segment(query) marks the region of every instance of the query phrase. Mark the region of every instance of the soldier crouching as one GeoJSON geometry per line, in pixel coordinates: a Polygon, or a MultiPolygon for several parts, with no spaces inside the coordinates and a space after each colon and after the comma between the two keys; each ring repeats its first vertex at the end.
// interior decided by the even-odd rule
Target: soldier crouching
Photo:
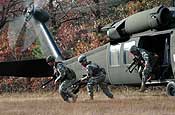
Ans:
{"type": "Polygon", "coordinates": [[[53,75],[55,78],[55,85],[58,80],[60,82],[59,91],[60,94],[64,101],[69,102],[71,102],[69,99],[70,98],[72,98],[72,103],[73,102],[75,102],[77,98],[77,95],[76,95],[69,89],[71,85],[75,82],[76,78],[76,76],[75,72],[71,69],[69,68],[60,61],[58,62],[55,61],[55,57],[53,56],[48,56],[46,60],[46,61],[48,64],[49,65],[53,68],[54,72],[54,75],[53,75]]]}

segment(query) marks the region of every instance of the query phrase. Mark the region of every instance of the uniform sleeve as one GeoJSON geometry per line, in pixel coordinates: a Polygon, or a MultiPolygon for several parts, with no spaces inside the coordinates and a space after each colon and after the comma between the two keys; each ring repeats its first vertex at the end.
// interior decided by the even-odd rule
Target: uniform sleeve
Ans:
{"type": "Polygon", "coordinates": [[[91,66],[88,65],[86,69],[87,69],[88,76],[91,77],[93,76],[93,71],[91,67],[91,66]]]}
{"type": "Polygon", "coordinates": [[[59,73],[59,75],[56,79],[55,81],[57,81],[63,78],[66,74],[66,69],[64,65],[62,64],[57,64],[57,67],[56,68],[59,73]]]}
{"type": "Polygon", "coordinates": [[[149,54],[145,51],[143,51],[142,54],[142,58],[144,59],[145,63],[145,65],[149,64],[149,54]]]}

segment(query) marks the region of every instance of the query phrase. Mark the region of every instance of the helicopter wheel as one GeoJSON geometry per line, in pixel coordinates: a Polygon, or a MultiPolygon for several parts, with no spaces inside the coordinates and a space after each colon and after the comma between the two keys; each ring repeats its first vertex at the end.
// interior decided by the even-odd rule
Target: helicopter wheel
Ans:
{"type": "Polygon", "coordinates": [[[175,83],[173,81],[168,83],[166,88],[166,92],[168,96],[175,96],[175,83]]]}

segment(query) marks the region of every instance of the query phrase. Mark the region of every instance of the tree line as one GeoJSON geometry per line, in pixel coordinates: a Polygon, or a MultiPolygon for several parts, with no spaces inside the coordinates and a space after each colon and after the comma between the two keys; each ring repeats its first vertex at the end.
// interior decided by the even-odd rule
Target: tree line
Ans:
{"type": "MultiPolygon", "coordinates": [[[[114,22],[112,21],[120,20],[128,16],[133,14],[162,4],[166,6],[171,6],[171,0],[48,0],[45,2],[41,2],[37,0],[33,2],[45,9],[49,13],[50,17],[49,22],[48,20],[47,25],[63,55],[65,59],[68,59],[103,45],[109,42],[109,40],[105,33],[101,31],[101,28],[107,24],[114,22]]],[[[1,0],[0,3],[0,62],[7,61],[25,59],[29,59],[26,57],[33,58],[42,58],[40,47],[40,45],[37,40],[29,46],[26,50],[22,52],[18,52],[18,46],[12,48],[9,43],[8,30],[9,22],[11,22],[17,17],[22,15],[24,11],[27,4],[25,0],[1,0]]],[[[2,91],[6,90],[11,91],[16,91],[15,87],[21,87],[21,90],[25,90],[26,87],[35,91],[39,85],[44,79],[37,79],[27,80],[21,83],[20,80],[14,77],[10,77],[7,79],[2,79],[1,77],[0,84],[0,90],[2,91]]]]}

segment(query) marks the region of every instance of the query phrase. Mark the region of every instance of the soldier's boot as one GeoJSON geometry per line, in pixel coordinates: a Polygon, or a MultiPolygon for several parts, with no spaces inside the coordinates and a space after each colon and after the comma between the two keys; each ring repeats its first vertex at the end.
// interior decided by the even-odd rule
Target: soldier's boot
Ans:
{"type": "Polygon", "coordinates": [[[114,97],[112,93],[108,90],[106,92],[104,91],[105,94],[108,98],[113,99],[114,97]]]}
{"type": "Polygon", "coordinates": [[[69,89],[68,88],[67,93],[70,98],[72,98],[72,102],[75,103],[78,97],[79,96],[75,94],[69,89]]]}
{"type": "Polygon", "coordinates": [[[114,97],[108,86],[101,84],[100,85],[100,86],[103,91],[103,92],[108,98],[113,99],[114,97]]]}
{"type": "Polygon", "coordinates": [[[110,96],[108,96],[110,99],[114,99],[114,97],[112,93],[110,96]]]}
{"type": "Polygon", "coordinates": [[[68,95],[61,91],[60,94],[64,101],[70,103],[70,101],[68,95]]]}
{"type": "Polygon", "coordinates": [[[89,100],[94,100],[94,96],[92,92],[90,93],[89,94],[89,100]]]}
{"type": "Polygon", "coordinates": [[[77,100],[78,96],[79,95],[74,95],[72,98],[74,104],[77,100]]]}
{"type": "Polygon", "coordinates": [[[70,103],[71,102],[68,97],[63,97],[63,100],[68,103],[70,103]]]}
{"type": "Polygon", "coordinates": [[[64,102],[70,103],[72,102],[68,99],[67,99],[63,101],[66,101],[64,102]]]}
{"type": "Polygon", "coordinates": [[[72,98],[72,102],[75,103],[78,97],[78,95],[71,93],[70,94],[72,98]]]}
{"type": "Polygon", "coordinates": [[[143,81],[142,83],[139,91],[142,92],[146,91],[145,90],[145,83],[143,81]]]}
{"type": "Polygon", "coordinates": [[[94,99],[93,95],[90,95],[90,100],[94,100],[94,99]]]}

